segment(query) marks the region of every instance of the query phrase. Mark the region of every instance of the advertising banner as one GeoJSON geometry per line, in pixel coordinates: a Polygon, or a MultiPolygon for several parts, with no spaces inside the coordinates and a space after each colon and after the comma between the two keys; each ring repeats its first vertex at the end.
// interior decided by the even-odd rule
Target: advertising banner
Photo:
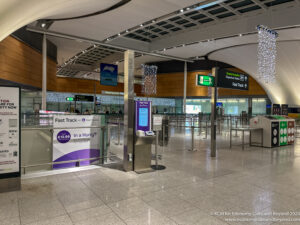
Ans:
{"type": "Polygon", "coordinates": [[[0,87],[0,177],[9,177],[9,174],[14,174],[18,176],[20,175],[20,89],[17,87],[0,87]]]}
{"type": "Polygon", "coordinates": [[[116,86],[118,85],[118,66],[113,64],[109,64],[101,63],[100,66],[100,83],[101,85],[116,86]]]}
{"type": "Polygon", "coordinates": [[[151,101],[136,101],[136,122],[136,132],[137,130],[150,131],[151,129],[151,101]]]}
{"type": "MultiPolygon", "coordinates": [[[[59,162],[71,160],[84,159],[98,157],[100,156],[100,139],[101,135],[100,131],[101,121],[102,116],[92,115],[55,115],[53,119],[53,126],[54,130],[53,135],[53,162],[59,162]]],[[[52,166],[54,169],[70,167],[76,166],[76,161],[71,163],[57,164],[52,166]]],[[[79,165],[88,165],[94,160],[89,160],[87,161],[81,161],[79,165]]]]}

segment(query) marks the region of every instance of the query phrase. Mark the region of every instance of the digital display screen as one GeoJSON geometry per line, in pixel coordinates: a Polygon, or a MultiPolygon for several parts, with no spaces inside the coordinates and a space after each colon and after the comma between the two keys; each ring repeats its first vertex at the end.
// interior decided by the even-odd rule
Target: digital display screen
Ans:
{"type": "Polygon", "coordinates": [[[197,113],[201,112],[201,105],[187,105],[186,108],[186,113],[189,114],[199,114],[197,113]]]}
{"type": "Polygon", "coordinates": [[[141,127],[147,127],[148,125],[148,108],[139,108],[139,124],[137,124],[141,127]]]}

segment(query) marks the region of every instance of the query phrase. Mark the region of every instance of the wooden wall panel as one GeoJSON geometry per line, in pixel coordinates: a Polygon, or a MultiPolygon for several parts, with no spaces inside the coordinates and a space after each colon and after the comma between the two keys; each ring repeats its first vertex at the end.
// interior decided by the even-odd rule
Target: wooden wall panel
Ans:
{"type": "MultiPolygon", "coordinates": [[[[0,42],[0,78],[6,80],[14,82],[39,88],[42,88],[42,57],[41,53],[33,49],[29,46],[18,40],[10,36],[0,42]]],[[[96,87],[96,93],[100,93],[104,90],[106,91],[123,92],[125,86],[120,82],[117,87],[111,86],[104,86],[99,84],[99,82],[95,82],[91,80],[64,78],[56,77],[56,62],[48,58],[47,61],[47,89],[50,91],[83,93],[94,93],[96,87]]],[[[141,96],[141,85],[135,85],[135,93],[141,96]]]]}
{"type": "MultiPolygon", "coordinates": [[[[169,74],[158,74],[157,79],[157,97],[183,97],[183,93],[184,73],[171,73],[169,74]]],[[[249,81],[249,91],[242,91],[230,89],[219,88],[219,97],[226,96],[246,96],[253,95],[258,96],[267,95],[261,86],[250,76],[249,81]]],[[[188,72],[187,77],[187,97],[204,97],[208,95],[208,88],[206,87],[196,86],[196,74],[200,74],[206,75],[212,72],[210,71],[198,71],[196,72],[188,72]]],[[[232,71],[243,72],[243,71],[236,69],[232,69],[232,71]]]]}
{"type": "MultiPolygon", "coordinates": [[[[31,86],[41,88],[42,84],[42,57],[41,53],[33,49],[29,46],[18,40],[10,36],[0,42],[0,78],[6,80],[31,86]]],[[[65,92],[88,93],[94,93],[95,87],[95,81],[90,80],[66,78],[56,77],[56,62],[48,58],[47,63],[48,81],[47,79],[48,90],[52,91],[65,92]]],[[[157,79],[157,94],[155,97],[183,97],[183,88],[184,78],[183,73],[170,73],[168,74],[158,74],[157,79]]],[[[187,97],[202,97],[207,96],[208,91],[206,87],[200,87],[196,86],[196,74],[207,74],[212,71],[198,71],[196,72],[188,72],[187,79],[187,97]]],[[[227,89],[219,89],[219,96],[227,96],[266,95],[265,91],[263,89],[254,79],[250,77],[249,82],[249,91],[242,91],[227,89]]],[[[96,93],[100,93],[104,90],[106,91],[123,92],[124,88],[124,85],[120,83],[116,87],[110,86],[104,86],[96,82],[96,93]]],[[[141,85],[135,85],[135,93],[140,96],[141,95],[141,85]]],[[[232,69],[237,72],[243,72],[237,69],[232,69]]]]}

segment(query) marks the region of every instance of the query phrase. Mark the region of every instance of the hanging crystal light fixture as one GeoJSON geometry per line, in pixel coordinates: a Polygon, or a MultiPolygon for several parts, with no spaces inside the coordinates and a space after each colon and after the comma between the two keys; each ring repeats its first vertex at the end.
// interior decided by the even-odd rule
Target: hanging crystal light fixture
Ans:
{"type": "Polygon", "coordinates": [[[266,83],[275,83],[276,81],[276,61],[277,49],[276,42],[278,35],[277,31],[272,30],[267,27],[262,25],[258,25],[257,27],[258,33],[258,79],[263,82],[266,83]]]}
{"type": "Polygon", "coordinates": [[[157,71],[158,67],[153,65],[146,65],[142,64],[141,67],[142,65],[143,83],[143,93],[146,95],[152,95],[156,94],[157,80],[157,71]]]}

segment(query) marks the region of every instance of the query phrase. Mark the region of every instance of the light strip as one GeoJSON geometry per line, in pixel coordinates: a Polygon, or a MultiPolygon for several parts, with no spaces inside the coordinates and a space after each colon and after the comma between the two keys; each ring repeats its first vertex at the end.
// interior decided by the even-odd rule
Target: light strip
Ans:
{"type": "Polygon", "coordinates": [[[118,49],[126,51],[127,50],[131,50],[135,52],[143,54],[157,57],[170,59],[179,61],[188,62],[192,62],[194,61],[189,59],[178,57],[176,57],[168,55],[156,53],[149,52],[143,51],[136,49],[128,48],[121,46],[116,45],[102,42],[102,41],[87,38],[73,35],[67,34],[62,33],[48,30],[41,29],[33,27],[27,27],[26,29],[29,31],[37,33],[45,34],[46,35],[58,37],[73,40],[82,41],[87,42],[92,44],[96,44],[104,46],[118,49]]]}

